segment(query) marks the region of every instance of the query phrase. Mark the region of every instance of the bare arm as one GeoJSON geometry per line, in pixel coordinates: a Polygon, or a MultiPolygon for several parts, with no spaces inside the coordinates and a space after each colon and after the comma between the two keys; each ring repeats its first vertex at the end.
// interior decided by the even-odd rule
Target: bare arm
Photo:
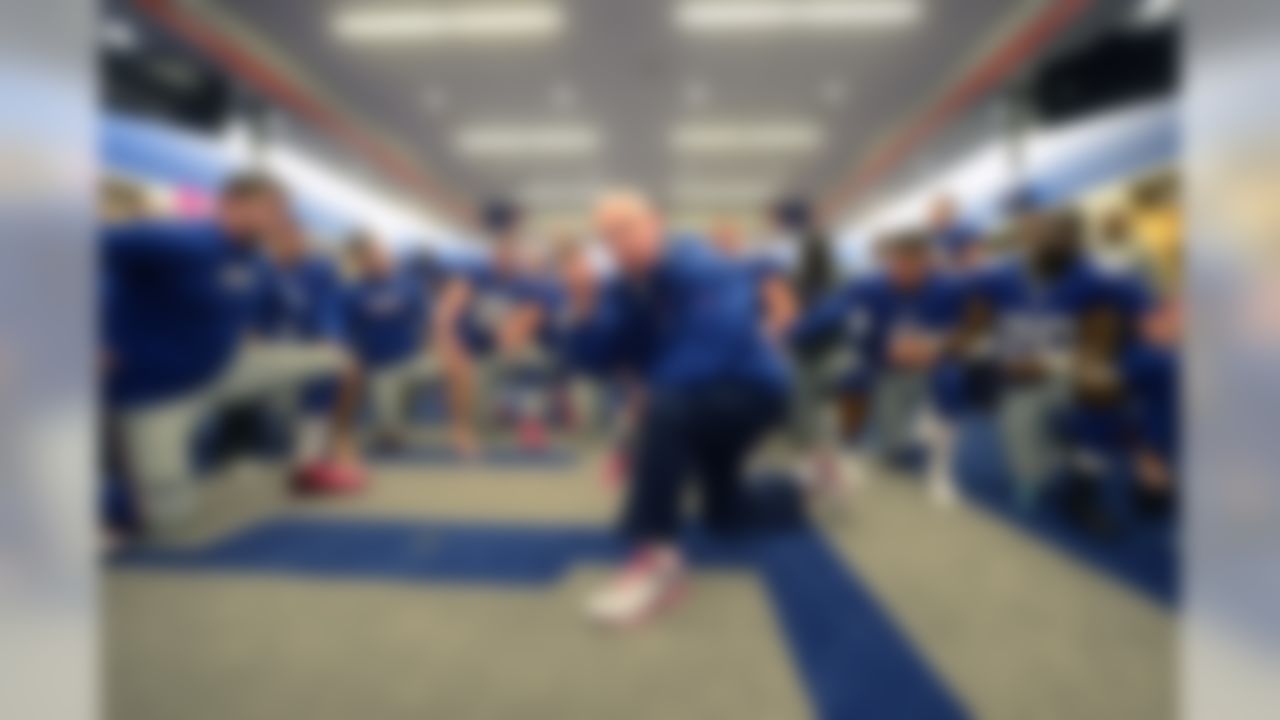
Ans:
{"type": "Polygon", "coordinates": [[[498,345],[501,354],[508,357],[517,354],[529,346],[543,318],[543,312],[541,307],[533,303],[523,303],[515,308],[504,320],[499,328],[498,345]]]}
{"type": "Polygon", "coordinates": [[[432,341],[441,354],[442,360],[446,367],[451,367],[469,360],[467,351],[457,331],[464,311],[472,296],[472,289],[469,283],[460,279],[454,279],[449,281],[441,293],[440,299],[433,314],[432,325],[432,341]]]}
{"type": "Polygon", "coordinates": [[[764,317],[765,331],[771,339],[782,340],[796,322],[799,314],[798,302],[792,289],[781,277],[771,276],[763,281],[762,292],[765,308],[764,317]]]}
{"type": "Polygon", "coordinates": [[[475,399],[474,377],[470,354],[458,333],[459,325],[473,292],[469,283],[461,279],[453,279],[444,287],[433,317],[433,338],[435,346],[439,350],[448,392],[455,445],[465,454],[475,454],[477,446],[474,433],[475,399]]]}

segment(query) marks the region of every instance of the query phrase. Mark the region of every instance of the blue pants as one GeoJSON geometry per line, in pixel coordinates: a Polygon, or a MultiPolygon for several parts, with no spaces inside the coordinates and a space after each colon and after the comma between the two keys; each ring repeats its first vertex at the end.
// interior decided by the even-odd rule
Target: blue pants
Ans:
{"type": "Polygon", "coordinates": [[[785,397],[775,389],[741,381],[724,380],[694,388],[656,390],[648,397],[640,423],[629,494],[623,517],[623,532],[635,543],[673,540],[679,529],[682,492],[685,479],[692,474],[699,484],[702,515],[709,528],[730,533],[738,527],[742,511],[742,472],[745,459],[767,430],[781,423],[786,415],[785,397]]]}

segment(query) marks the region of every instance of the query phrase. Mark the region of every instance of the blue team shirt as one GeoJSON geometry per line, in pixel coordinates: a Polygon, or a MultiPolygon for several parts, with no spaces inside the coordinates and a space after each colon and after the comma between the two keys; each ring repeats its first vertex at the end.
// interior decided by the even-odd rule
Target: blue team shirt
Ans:
{"type": "Polygon", "coordinates": [[[620,276],[605,284],[593,315],[569,333],[566,346],[581,364],[601,370],[622,370],[633,372],[656,388],[679,389],[702,383],[726,379],[754,384],[768,390],[782,392],[788,380],[780,355],[765,334],[759,313],[759,279],[739,264],[724,258],[703,243],[688,239],[674,239],[657,267],[642,279],[620,276]]]}
{"type": "Polygon", "coordinates": [[[787,269],[786,262],[775,254],[757,252],[749,254],[738,260],[749,275],[761,281],[769,279],[786,277],[787,269]]]}
{"type": "Polygon", "coordinates": [[[538,309],[540,318],[536,334],[537,341],[546,349],[554,351],[561,347],[567,330],[567,313],[569,309],[568,294],[564,287],[553,278],[545,277],[529,278],[520,296],[523,301],[538,309]]]}
{"type": "Polygon", "coordinates": [[[1131,321],[1147,310],[1150,301],[1146,289],[1132,276],[1107,271],[1082,258],[1055,279],[1047,282],[1039,280],[1021,263],[1012,262],[993,269],[977,284],[984,296],[989,299],[998,314],[996,332],[997,348],[1002,358],[1066,351],[1075,345],[1078,320],[1086,311],[1101,307],[1111,308],[1131,321]]]}
{"type": "Polygon", "coordinates": [[[346,333],[351,347],[366,367],[377,369],[409,359],[424,347],[429,313],[425,287],[416,274],[407,272],[394,272],[383,277],[362,279],[349,290],[346,297],[344,318],[346,333]]]}
{"type": "Polygon", "coordinates": [[[492,352],[496,346],[497,331],[503,321],[516,307],[539,300],[541,290],[537,280],[520,273],[501,272],[489,261],[472,261],[459,263],[451,269],[452,276],[466,282],[471,288],[471,298],[461,317],[457,330],[466,346],[472,353],[483,355],[492,352]]]}
{"type": "Polygon", "coordinates": [[[936,336],[949,330],[957,320],[963,289],[953,280],[940,274],[931,274],[919,287],[907,289],[897,286],[880,272],[853,281],[819,304],[802,319],[793,331],[793,339],[801,344],[836,333],[852,346],[861,363],[860,372],[875,372],[883,367],[886,352],[893,338],[901,334],[936,336]]]}
{"type": "Polygon", "coordinates": [[[306,257],[289,265],[276,265],[267,311],[266,326],[270,335],[277,338],[316,341],[337,341],[342,338],[344,321],[343,314],[344,289],[337,271],[332,262],[320,257],[306,257]]]}
{"type": "Polygon", "coordinates": [[[119,226],[106,230],[101,241],[104,341],[112,362],[106,381],[107,401],[116,406],[132,406],[181,396],[211,381],[232,359],[246,333],[263,330],[272,270],[255,248],[232,237],[214,222],[150,222],[119,226]]]}

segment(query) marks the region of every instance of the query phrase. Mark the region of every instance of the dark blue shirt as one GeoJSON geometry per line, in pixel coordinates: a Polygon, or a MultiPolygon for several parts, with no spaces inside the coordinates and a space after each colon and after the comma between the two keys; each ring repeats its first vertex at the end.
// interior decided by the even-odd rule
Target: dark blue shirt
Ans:
{"type": "Polygon", "coordinates": [[[681,239],[672,241],[659,265],[643,278],[618,277],[605,284],[593,315],[572,328],[566,345],[580,363],[603,371],[626,370],[658,388],[679,389],[717,380],[741,381],[782,393],[787,381],[785,369],[776,348],[766,336],[759,312],[759,280],[738,263],[727,260],[701,242],[681,239]]]}
{"type": "Polygon", "coordinates": [[[263,330],[272,270],[252,245],[233,238],[213,222],[131,224],[107,229],[102,239],[104,338],[111,365],[108,370],[106,391],[109,404],[129,406],[177,397],[209,382],[230,362],[246,333],[263,330]]]}
{"type": "Polygon", "coordinates": [[[488,354],[496,348],[497,334],[500,325],[515,308],[527,303],[536,301],[539,295],[537,281],[520,273],[499,271],[491,261],[466,261],[456,264],[451,270],[452,276],[467,283],[471,289],[471,298],[461,317],[457,331],[470,352],[480,355],[488,354]]]}
{"type": "Polygon", "coordinates": [[[415,273],[395,272],[383,277],[363,279],[347,292],[344,317],[347,337],[354,351],[366,367],[376,369],[407,360],[425,346],[429,313],[426,297],[426,289],[415,273]]]}
{"type": "Polygon", "coordinates": [[[877,273],[852,281],[834,295],[820,303],[801,320],[793,331],[793,340],[802,345],[815,339],[837,333],[854,348],[863,365],[862,371],[882,368],[888,347],[893,338],[901,334],[937,336],[949,330],[957,320],[960,308],[961,288],[951,279],[938,274],[928,276],[920,286],[911,289],[897,286],[882,274],[877,273]]]}
{"type": "Polygon", "coordinates": [[[269,334],[275,338],[315,341],[338,341],[342,338],[344,321],[343,314],[344,291],[338,272],[331,262],[321,257],[307,257],[288,265],[276,265],[268,305],[266,324],[269,334]]]}
{"type": "Polygon", "coordinates": [[[560,347],[567,330],[569,305],[567,291],[560,283],[550,277],[530,278],[519,295],[523,302],[530,304],[539,311],[539,322],[536,332],[537,341],[545,348],[553,351],[560,347]]]}
{"type": "Polygon", "coordinates": [[[1133,321],[1149,307],[1149,296],[1145,288],[1132,277],[1103,270],[1082,258],[1053,280],[1039,280],[1024,264],[1013,262],[995,269],[983,281],[983,292],[993,304],[998,315],[996,332],[997,350],[1002,357],[1018,357],[1033,354],[1063,352],[1075,347],[1078,321],[1088,310],[1110,308],[1129,321],[1133,321]]]}

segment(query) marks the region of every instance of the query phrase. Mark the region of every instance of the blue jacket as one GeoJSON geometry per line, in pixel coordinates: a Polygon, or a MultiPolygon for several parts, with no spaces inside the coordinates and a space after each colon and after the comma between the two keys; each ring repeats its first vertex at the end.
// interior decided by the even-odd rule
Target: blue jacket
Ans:
{"type": "Polygon", "coordinates": [[[469,284],[472,294],[471,299],[460,320],[457,330],[469,351],[479,355],[487,354],[495,350],[498,325],[512,309],[523,304],[540,301],[542,293],[538,281],[522,274],[501,273],[488,261],[465,261],[450,269],[450,275],[469,284]]]}
{"type": "Polygon", "coordinates": [[[416,273],[396,272],[383,277],[363,279],[350,289],[346,297],[344,319],[348,339],[354,351],[365,366],[375,369],[406,360],[425,346],[429,313],[425,287],[416,273]]]}
{"type": "Polygon", "coordinates": [[[765,335],[759,309],[759,274],[724,258],[702,243],[690,240],[673,240],[659,265],[644,278],[617,277],[605,285],[593,314],[569,330],[565,345],[578,364],[601,371],[627,370],[657,388],[678,389],[722,379],[751,383],[770,390],[784,391],[788,378],[779,352],[765,335]]]}
{"type": "Polygon", "coordinates": [[[131,406],[178,397],[211,381],[232,359],[246,333],[263,330],[272,269],[252,245],[233,238],[213,222],[148,222],[108,228],[101,238],[104,343],[111,360],[106,383],[107,402],[115,406],[131,406]]]}
{"type": "Polygon", "coordinates": [[[853,281],[819,304],[802,318],[792,332],[792,342],[803,345],[835,334],[852,346],[863,362],[862,372],[879,370],[883,365],[889,343],[896,334],[907,332],[925,335],[938,335],[949,330],[957,320],[961,304],[961,289],[951,279],[938,274],[930,275],[921,286],[913,290],[897,287],[883,274],[876,273],[853,281]]]}
{"type": "Polygon", "coordinates": [[[1151,298],[1144,285],[1132,276],[1103,270],[1086,259],[1081,259],[1051,282],[1039,282],[1023,263],[1013,262],[994,269],[983,281],[983,293],[993,304],[997,313],[997,346],[1004,357],[1010,357],[1030,353],[1068,350],[1074,345],[1078,321],[1087,311],[1097,308],[1110,308],[1132,323],[1149,308],[1151,298]]]}
{"type": "Polygon", "coordinates": [[[268,333],[273,337],[306,340],[340,341],[344,332],[344,289],[337,270],[329,260],[319,257],[308,257],[288,266],[276,265],[265,320],[268,333]]]}

